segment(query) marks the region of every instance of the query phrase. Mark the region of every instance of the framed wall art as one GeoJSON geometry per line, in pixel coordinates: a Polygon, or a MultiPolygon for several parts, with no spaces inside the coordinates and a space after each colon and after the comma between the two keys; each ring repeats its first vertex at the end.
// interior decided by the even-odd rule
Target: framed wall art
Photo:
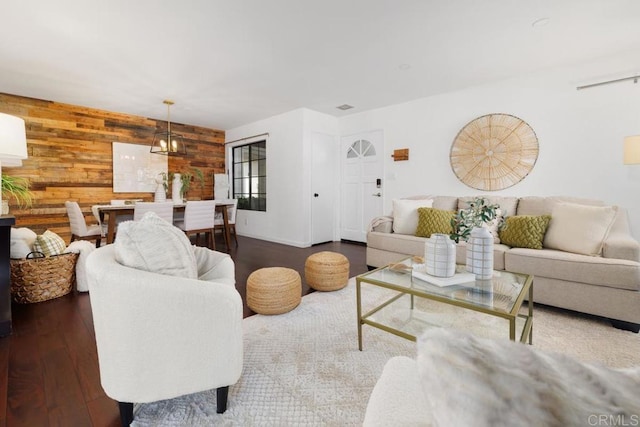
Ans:
{"type": "Polygon", "coordinates": [[[161,173],[167,173],[168,167],[168,159],[166,155],[161,155],[150,153],[149,145],[133,144],[129,143],[113,142],[112,152],[113,160],[113,192],[142,192],[151,193],[155,192],[157,185],[155,178],[161,173]]]}
{"type": "Polygon", "coordinates": [[[450,162],[454,173],[460,181],[472,188],[489,191],[501,190],[515,185],[527,176],[533,168],[537,160],[539,148],[537,136],[532,128],[526,122],[519,118],[508,114],[490,114],[476,118],[462,128],[453,141],[450,152],[450,162]]]}

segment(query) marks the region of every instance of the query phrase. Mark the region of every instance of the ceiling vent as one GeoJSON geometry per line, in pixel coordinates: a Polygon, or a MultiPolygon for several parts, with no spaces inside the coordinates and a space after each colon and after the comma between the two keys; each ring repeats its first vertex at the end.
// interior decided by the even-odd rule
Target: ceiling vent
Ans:
{"type": "Polygon", "coordinates": [[[343,105],[338,106],[335,108],[342,110],[348,110],[354,108],[353,106],[347,104],[343,104],[343,105]]]}

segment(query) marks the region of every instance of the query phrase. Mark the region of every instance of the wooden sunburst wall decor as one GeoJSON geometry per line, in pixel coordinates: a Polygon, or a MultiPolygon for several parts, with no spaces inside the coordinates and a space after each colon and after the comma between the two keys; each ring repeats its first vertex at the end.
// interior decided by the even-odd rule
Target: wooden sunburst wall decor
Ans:
{"type": "Polygon", "coordinates": [[[539,150],[537,137],[534,131],[526,122],[515,116],[506,114],[490,114],[476,118],[462,128],[452,143],[450,154],[450,160],[453,171],[460,181],[472,188],[489,191],[501,190],[512,186],[524,179],[534,167],[537,159],[539,150]]]}

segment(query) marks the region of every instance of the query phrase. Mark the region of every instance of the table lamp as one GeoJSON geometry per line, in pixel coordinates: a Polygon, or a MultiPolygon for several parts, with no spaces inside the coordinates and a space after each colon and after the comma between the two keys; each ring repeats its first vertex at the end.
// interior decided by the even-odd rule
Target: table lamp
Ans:
{"type": "MultiPolygon", "coordinates": [[[[27,149],[25,123],[23,119],[9,114],[0,113],[0,179],[2,175],[2,166],[22,166],[22,159],[27,159],[27,149]]],[[[2,199],[2,192],[0,188],[0,207],[2,199]]]]}
{"type": "Polygon", "coordinates": [[[623,155],[624,164],[640,164],[640,135],[636,135],[632,136],[624,137],[624,157],[623,155]]]}

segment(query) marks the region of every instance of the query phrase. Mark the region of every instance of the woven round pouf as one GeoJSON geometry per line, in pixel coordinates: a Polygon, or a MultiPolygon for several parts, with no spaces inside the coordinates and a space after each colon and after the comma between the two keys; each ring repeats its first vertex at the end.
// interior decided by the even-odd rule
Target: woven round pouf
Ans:
{"type": "Polygon", "coordinates": [[[281,267],[271,267],[259,269],[251,273],[247,280],[247,304],[252,311],[261,314],[281,314],[290,311],[299,305],[301,298],[301,279],[299,273],[292,269],[281,267]]]}
{"type": "Polygon", "coordinates": [[[338,290],[346,286],[349,278],[349,260],[343,255],[338,253],[327,251],[323,251],[309,256],[305,263],[305,278],[308,285],[312,288],[319,291],[331,291],[338,290]]]}

